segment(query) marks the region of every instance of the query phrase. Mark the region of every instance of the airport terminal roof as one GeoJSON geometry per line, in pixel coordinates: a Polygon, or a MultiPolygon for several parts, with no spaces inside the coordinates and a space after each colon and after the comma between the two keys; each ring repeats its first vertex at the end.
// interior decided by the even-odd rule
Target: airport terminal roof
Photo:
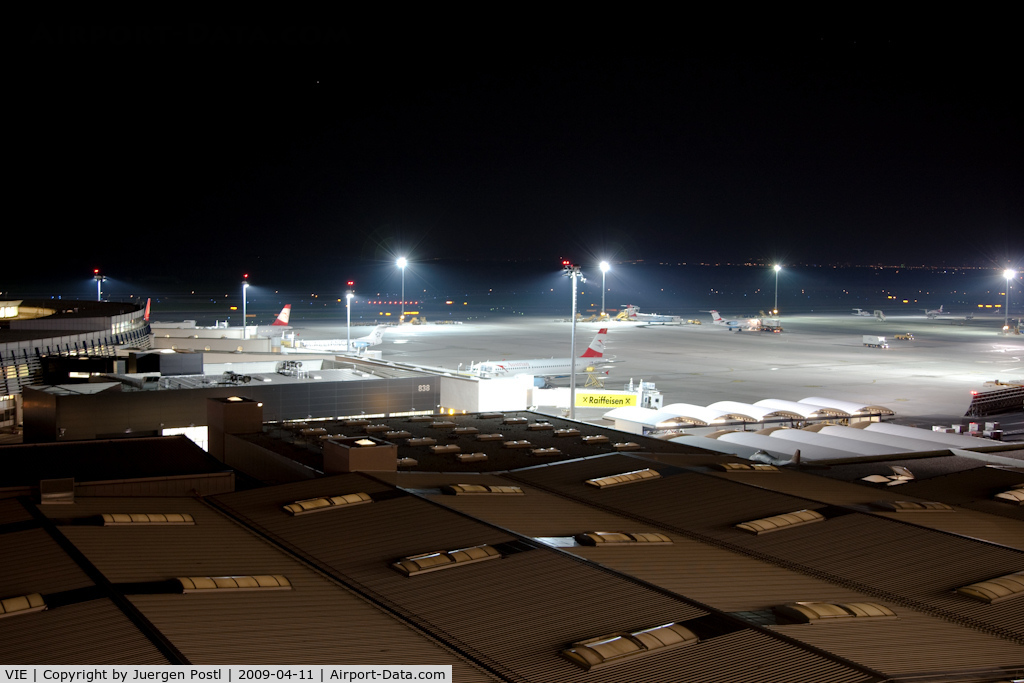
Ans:
{"type": "Polygon", "coordinates": [[[613,409],[604,414],[605,419],[622,420],[654,428],[664,428],[672,424],[703,426],[740,422],[757,423],[772,419],[822,419],[869,415],[894,416],[894,411],[882,406],[866,405],[832,399],[810,398],[793,401],[772,398],[760,400],[752,404],[734,401],[719,401],[706,406],[684,403],[672,403],[657,410],[633,406],[613,409]]]}

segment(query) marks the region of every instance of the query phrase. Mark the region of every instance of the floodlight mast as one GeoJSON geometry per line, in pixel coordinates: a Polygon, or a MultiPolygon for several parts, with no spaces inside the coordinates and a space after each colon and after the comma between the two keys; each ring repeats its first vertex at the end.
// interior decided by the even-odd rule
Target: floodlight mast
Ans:
{"type": "Polygon", "coordinates": [[[1008,322],[1009,318],[1009,297],[1010,281],[1016,276],[1017,272],[1011,269],[1006,269],[1003,274],[1006,280],[1005,302],[1004,319],[1004,327],[1003,329],[1004,333],[1009,332],[1009,326],[1008,322]]]}
{"type": "Polygon", "coordinates": [[[606,274],[610,269],[610,264],[606,261],[602,261],[600,264],[600,269],[602,273],[602,301],[601,312],[599,318],[602,319],[607,315],[606,310],[605,298],[606,292],[606,274]]]}
{"type": "Polygon", "coordinates": [[[99,273],[99,269],[94,269],[94,279],[97,284],[97,302],[102,301],[102,289],[101,291],[102,282],[106,280],[105,276],[104,276],[99,273]]]}
{"type": "Polygon", "coordinates": [[[247,323],[246,312],[247,290],[250,285],[247,279],[249,274],[244,274],[242,283],[243,311],[242,325],[243,327],[243,340],[247,339],[247,323]]]}
{"type": "Polygon", "coordinates": [[[569,415],[570,419],[575,419],[575,391],[576,387],[575,376],[575,363],[576,359],[575,350],[575,342],[577,299],[577,289],[576,284],[578,279],[582,282],[587,282],[582,273],[580,266],[572,264],[567,260],[562,260],[563,271],[563,275],[571,278],[572,286],[571,342],[570,360],[570,406],[569,415]]]}
{"type": "Polygon", "coordinates": [[[347,320],[346,343],[346,351],[347,353],[351,352],[351,335],[350,331],[351,325],[351,302],[355,292],[350,288],[354,285],[354,281],[348,281],[349,288],[346,292],[345,296],[346,300],[346,314],[347,320]]]}
{"type": "Polygon", "coordinates": [[[400,322],[404,322],[405,310],[404,292],[405,290],[405,269],[408,264],[408,261],[406,257],[401,257],[397,259],[396,265],[401,269],[402,274],[401,279],[402,283],[401,294],[401,315],[400,322]]]}
{"type": "Polygon", "coordinates": [[[774,265],[775,277],[775,303],[773,311],[776,316],[778,315],[778,279],[779,273],[782,269],[781,265],[774,265]]]}

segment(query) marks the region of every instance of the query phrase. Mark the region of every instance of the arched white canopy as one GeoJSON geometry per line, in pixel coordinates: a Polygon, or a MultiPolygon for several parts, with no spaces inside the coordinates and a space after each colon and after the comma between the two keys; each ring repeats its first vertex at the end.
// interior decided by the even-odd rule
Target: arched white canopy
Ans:
{"type": "Polygon", "coordinates": [[[703,425],[720,424],[731,421],[752,422],[757,422],[759,419],[740,413],[722,410],[717,410],[710,407],[681,403],[673,403],[662,408],[663,411],[670,412],[677,416],[697,425],[703,425]]]}
{"type": "MultiPolygon", "coordinates": [[[[817,432],[813,432],[796,429],[782,429],[771,432],[770,437],[778,439],[832,449],[845,452],[848,458],[860,455],[885,455],[908,452],[908,449],[892,445],[881,444],[842,438],[817,432]]],[[[861,430],[852,429],[856,432],[861,430]]]]}
{"type": "Polygon", "coordinates": [[[739,431],[721,435],[717,440],[725,442],[746,445],[765,451],[777,458],[787,460],[792,457],[795,451],[799,449],[801,453],[801,458],[805,460],[840,459],[850,457],[850,453],[816,445],[790,442],[770,436],[747,432],[739,431]]]}
{"type": "Polygon", "coordinates": [[[895,412],[883,406],[864,404],[841,400],[818,397],[808,397],[800,400],[799,403],[804,403],[809,404],[842,410],[852,416],[872,414],[889,415],[894,415],[895,412]]]}
{"type": "Polygon", "coordinates": [[[780,411],[787,411],[797,417],[805,419],[812,418],[845,417],[851,416],[848,412],[832,407],[817,405],[807,402],[798,402],[779,399],[762,399],[753,405],[769,409],[774,409],[780,411]]]}
{"type": "Polygon", "coordinates": [[[1001,444],[1000,442],[961,434],[950,434],[888,423],[872,423],[864,430],[914,438],[939,444],[939,448],[945,447],[974,448],[1001,444]]]}
{"type": "Polygon", "coordinates": [[[765,418],[776,417],[798,419],[802,416],[791,411],[780,410],[767,406],[761,406],[754,404],[749,404],[732,401],[720,401],[708,405],[709,409],[724,411],[734,414],[742,414],[755,419],[747,421],[763,422],[765,418]]]}
{"type": "Polygon", "coordinates": [[[834,425],[826,425],[817,433],[826,435],[878,444],[889,445],[905,449],[909,451],[926,451],[935,450],[935,443],[923,439],[913,438],[881,432],[870,431],[863,429],[834,425]]]}

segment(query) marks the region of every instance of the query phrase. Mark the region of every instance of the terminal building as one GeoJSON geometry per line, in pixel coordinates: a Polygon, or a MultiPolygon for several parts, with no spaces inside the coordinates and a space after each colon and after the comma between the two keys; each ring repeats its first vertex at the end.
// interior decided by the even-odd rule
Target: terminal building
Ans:
{"type": "MultiPolygon", "coordinates": [[[[0,429],[11,427],[21,422],[21,395],[25,387],[46,382],[46,364],[68,359],[113,361],[120,347],[149,348],[150,331],[143,307],[129,303],[80,301],[68,301],[56,299],[0,301],[0,429]]],[[[100,365],[88,364],[92,367],[107,367],[102,361],[100,365]]]]}
{"type": "Polygon", "coordinates": [[[881,429],[891,410],[815,397],[760,405],[731,403],[612,408],[601,426],[518,408],[534,401],[532,378],[486,380],[375,359],[262,353],[150,348],[141,310],[106,316],[93,345],[78,339],[29,347],[38,367],[15,386],[24,407],[25,443],[0,447],[0,661],[30,664],[296,664],[338,660],[351,664],[446,664],[460,682],[763,681],[791,683],[998,681],[1024,678],[1024,452],[1017,446],[961,434],[881,429]],[[120,315],[128,315],[132,330],[108,331],[120,315]],[[84,378],[69,375],[72,362],[85,362],[84,378]],[[680,436],[699,426],[707,435],[680,436]]]}

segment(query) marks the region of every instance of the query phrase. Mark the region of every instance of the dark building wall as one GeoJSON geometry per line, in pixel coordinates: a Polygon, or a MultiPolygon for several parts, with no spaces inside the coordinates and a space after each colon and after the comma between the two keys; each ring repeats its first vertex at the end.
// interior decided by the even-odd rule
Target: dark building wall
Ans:
{"type": "Polygon", "coordinates": [[[24,440],[28,443],[95,438],[99,435],[141,435],[169,428],[207,425],[207,399],[239,396],[263,403],[264,421],[279,421],[366,414],[387,414],[416,411],[434,411],[440,403],[440,382],[434,376],[338,382],[312,381],[307,383],[270,386],[248,384],[239,386],[157,391],[106,392],[90,395],[53,395],[31,390],[33,398],[25,397],[24,440]]]}

